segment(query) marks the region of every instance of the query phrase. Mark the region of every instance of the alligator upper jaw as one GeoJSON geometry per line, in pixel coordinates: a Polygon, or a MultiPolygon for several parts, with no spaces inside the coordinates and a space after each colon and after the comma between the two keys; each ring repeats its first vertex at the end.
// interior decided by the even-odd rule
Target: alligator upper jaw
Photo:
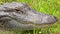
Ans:
{"type": "MultiPolygon", "coordinates": [[[[9,17],[18,20],[20,23],[29,24],[31,23],[31,24],[37,24],[37,25],[40,25],[40,24],[54,24],[57,21],[57,18],[53,16],[50,16],[50,15],[45,15],[45,16],[44,15],[41,15],[42,16],[42,18],[41,17],[37,17],[40,16],[38,13],[37,15],[33,15],[31,14],[33,16],[30,16],[30,17],[26,15],[26,16],[24,14],[21,15],[19,13],[16,13],[16,12],[2,12],[2,13],[0,13],[0,15],[1,17],[9,17]],[[37,20],[36,20],[37,22],[34,22],[34,19],[31,18],[36,18],[37,20]],[[29,21],[30,18],[32,21],[29,21]],[[27,17],[27,19],[25,19],[27,17]],[[21,20],[22,18],[23,20],[21,20]],[[42,19],[42,21],[40,21],[42,19]],[[22,16],[23,15],[23,17],[22,16]],[[34,16],[36,16],[34,17],[34,16]],[[3,14],[4,13],[4,14],[3,14]],[[38,15],[38,16],[37,15],[38,15]],[[21,21],[21,22],[20,21],[21,21]],[[39,22],[38,22],[39,21],[39,22]]],[[[30,14],[28,14],[29,16],[30,14]]]]}

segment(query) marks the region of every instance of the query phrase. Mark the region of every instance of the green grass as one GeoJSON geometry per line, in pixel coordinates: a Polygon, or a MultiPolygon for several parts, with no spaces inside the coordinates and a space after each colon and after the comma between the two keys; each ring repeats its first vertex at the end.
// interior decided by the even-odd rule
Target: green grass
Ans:
{"type": "MultiPolygon", "coordinates": [[[[54,24],[50,27],[42,28],[40,28],[40,31],[38,29],[34,28],[33,33],[34,34],[38,34],[38,32],[42,32],[40,33],[43,34],[60,34],[60,0],[10,0],[6,1],[4,0],[0,0],[0,2],[1,4],[7,2],[11,2],[15,1],[20,2],[26,2],[29,6],[35,10],[38,10],[36,11],[41,12],[49,14],[56,16],[59,20],[58,22],[54,24]]],[[[12,34],[18,34],[18,32],[17,31],[13,31],[16,32],[12,34]]],[[[21,31],[25,34],[26,33],[26,34],[30,34],[29,33],[21,31]]]]}

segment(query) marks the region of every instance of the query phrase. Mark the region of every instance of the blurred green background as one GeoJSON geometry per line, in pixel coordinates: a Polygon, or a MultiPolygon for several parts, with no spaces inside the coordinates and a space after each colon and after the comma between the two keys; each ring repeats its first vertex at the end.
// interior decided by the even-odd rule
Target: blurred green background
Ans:
{"type": "MultiPolygon", "coordinates": [[[[0,0],[0,4],[8,2],[22,2],[20,3],[25,2],[29,5],[29,6],[35,10],[38,10],[36,11],[41,12],[53,15],[57,17],[59,21],[58,21],[50,27],[42,28],[40,28],[40,34],[60,34],[60,0],[0,0]]],[[[19,32],[15,31],[14,30],[13,34],[19,34],[19,32]]],[[[31,34],[29,33],[23,32],[23,34],[31,34]]],[[[38,32],[36,33],[32,33],[34,34],[38,34],[38,32]]],[[[2,32],[0,33],[2,34],[2,32]]],[[[4,32],[4,34],[5,34],[5,33],[4,32]]]]}

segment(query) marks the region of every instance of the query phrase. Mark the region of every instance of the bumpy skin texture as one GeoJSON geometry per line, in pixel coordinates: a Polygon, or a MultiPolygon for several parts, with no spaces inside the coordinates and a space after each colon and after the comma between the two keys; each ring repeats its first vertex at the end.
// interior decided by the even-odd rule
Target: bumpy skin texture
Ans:
{"type": "MultiPolygon", "coordinates": [[[[2,5],[0,5],[0,22],[3,22],[3,24],[5,27],[13,29],[13,28],[17,28],[23,30],[32,30],[34,28],[34,24],[38,25],[43,24],[52,24],[56,22],[57,20],[54,16],[41,13],[40,11],[40,13],[30,8],[26,3],[21,3],[13,2],[11,3],[6,3],[2,5]]],[[[35,27],[37,27],[36,25],[35,27]]]]}

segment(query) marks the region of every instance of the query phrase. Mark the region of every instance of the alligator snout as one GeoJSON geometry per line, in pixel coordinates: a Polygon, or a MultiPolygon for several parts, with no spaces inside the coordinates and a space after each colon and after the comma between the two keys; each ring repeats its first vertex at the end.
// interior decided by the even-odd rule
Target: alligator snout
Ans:
{"type": "Polygon", "coordinates": [[[42,15],[39,15],[39,13],[37,17],[37,15],[32,15],[32,18],[30,15],[30,20],[28,16],[26,20],[28,21],[31,21],[34,25],[34,23],[37,24],[53,24],[57,21],[59,20],[54,16],[50,15],[44,15],[46,14],[42,15]],[[27,19],[28,19],[29,20],[27,20],[27,19]]]}
{"type": "Polygon", "coordinates": [[[49,16],[47,19],[47,21],[53,24],[54,23],[58,20],[57,19],[55,16],[49,16]]]}
{"type": "Polygon", "coordinates": [[[47,16],[46,15],[43,19],[42,17],[42,20],[41,24],[45,24],[43,23],[48,24],[52,24],[56,22],[57,20],[58,19],[54,16],[49,16],[51,15],[47,16]]]}

